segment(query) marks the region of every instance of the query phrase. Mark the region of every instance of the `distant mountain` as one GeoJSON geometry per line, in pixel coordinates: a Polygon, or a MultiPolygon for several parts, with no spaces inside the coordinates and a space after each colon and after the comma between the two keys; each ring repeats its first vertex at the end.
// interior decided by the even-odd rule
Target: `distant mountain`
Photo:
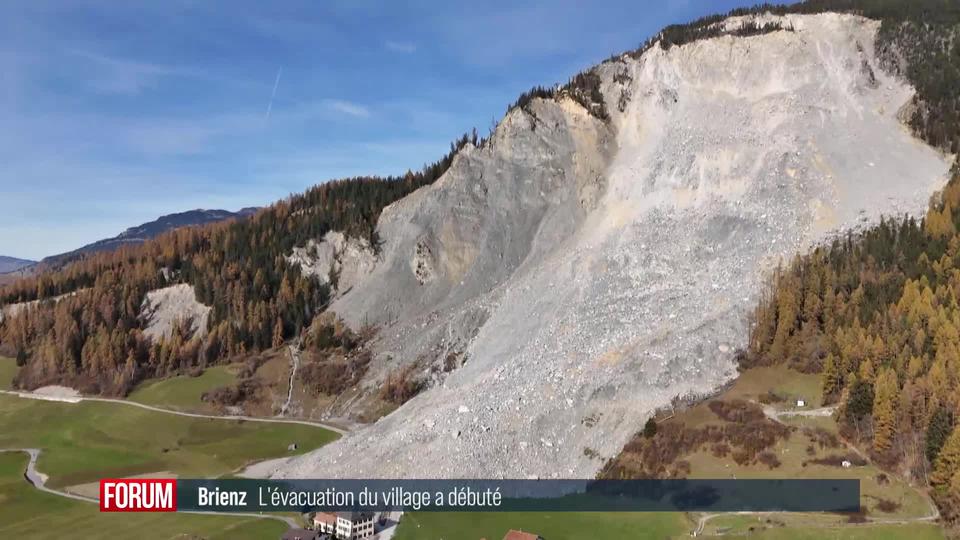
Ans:
{"type": "Polygon", "coordinates": [[[113,250],[125,245],[141,243],[171,230],[183,227],[208,224],[234,218],[245,218],[255,213],[259,208],[251,207],[234,212],[220,209],[205,210],[199,209],[162,216],[156,220],[132,227],[112,238],[102,239],[69,252],[46,257],[39,262],[27,261],[22,265],[0,270],[0,274],[16,272],[21,275],[30,275],[42,268],[53,268],[61,266],[86,254],[113,250]]]}
{"type": "Polygon", "coordinates": [[[188,226],[202,225],[239,217],[246,217],[256,212],[257,208],[244,208],[237,212],[216,209],[212,210],[204,210],[200,209],[163,216],[153,221],[134,227],[129,228],[115,237],[94,242],[69,253],[47,257],[41,262],[49,262],[54,259],[72,256],[76,254],[97,252],[115,249],[122,245],[132,243],[141,243],[173,229],[188,226]]]}
{"type": "Polygon", "coordinates": [[[13,272],[22,268],[30,266],[37,263],[34,261],[21,259],[12,257],[0,256],[0,274],[4,273],[13,272]]]}

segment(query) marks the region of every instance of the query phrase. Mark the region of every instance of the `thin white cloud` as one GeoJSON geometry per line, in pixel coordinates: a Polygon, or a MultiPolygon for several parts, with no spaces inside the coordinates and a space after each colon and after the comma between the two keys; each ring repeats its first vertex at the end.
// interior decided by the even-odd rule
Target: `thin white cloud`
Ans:
{"type": "Polygon", "coordinates": [[[326,106],[335,111],[351,116],[361,118],[367,118],[370,116],[370,112],[368,108],[364,106],[344,100],[329,99],[324,102],[326,106]]]}
{"type": "Polygon", "coordinates": [[[385,42],[385,46],[389,51],[407,54],[411,54],[417,51],[417,47],[414,43],[402,41],[395,41],[389,40],[385,42]]]}
{"type": "Polygon", "coordinates": [[[149,88],[155,87],[161,78],[181,73],[177,68],[150,63],[116,58],[84,50],[73,50],[68,53],[88,62],[88,70],[87,74],[89,87],[100,93],[109,94],[136,95],[149,88]]]}

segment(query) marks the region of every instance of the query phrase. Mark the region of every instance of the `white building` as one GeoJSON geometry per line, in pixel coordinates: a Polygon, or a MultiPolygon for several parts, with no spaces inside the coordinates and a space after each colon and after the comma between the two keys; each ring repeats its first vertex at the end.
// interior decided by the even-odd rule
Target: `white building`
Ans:
{"type": "Polygon", "coordinates": [[[351,540],[372,537],[374,533],[374,514],[371,512],[337,512],[336,534],[338,539],[351,540]]]}
{"type": "Polygon", "coordinates": [[[335,534],[338,539],[351,540],[369,538],[374,535],[374,514],[370,512],[338,512],[334,514],[323,512],[318,512],[313,519],[316,530],[322,533],[335,534]]]}
{"type": "Polygon", "coordinates": [[[320,532],[332,534],[336,533],[336,528],[337,516],[331,513],[323,512],[317,512],[313,519],[315,529],[320,532]]]}

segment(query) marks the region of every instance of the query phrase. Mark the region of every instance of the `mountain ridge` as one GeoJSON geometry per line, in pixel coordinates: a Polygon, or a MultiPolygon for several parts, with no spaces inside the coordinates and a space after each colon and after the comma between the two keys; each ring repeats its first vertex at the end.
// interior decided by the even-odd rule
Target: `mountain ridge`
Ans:
{"type": "Polygon", "coordinates": [[[11,272],[13,272],[22,268],[36,264],[37,261],[22,259],[14,257],[0,255],[0,274],[11,272]]]}
{"type": "Polygon", "coordinates": [[[231,219],[249,217],[257,212],[259,207],[246,207],[235,212],[219,209],[197,209],[163,215],[154,220],[130,227],[116,236],[95,241],[70,251],[45,257],[39,261],[27,261],[30,263],[8,270],[0,270],[0,274],[15,273],[23,276],[62,266],[77,259],[86,254],[114,250],[124,245],[139,244],[156,237],[168,231],[187,226],[199,226],[231,219]]]}

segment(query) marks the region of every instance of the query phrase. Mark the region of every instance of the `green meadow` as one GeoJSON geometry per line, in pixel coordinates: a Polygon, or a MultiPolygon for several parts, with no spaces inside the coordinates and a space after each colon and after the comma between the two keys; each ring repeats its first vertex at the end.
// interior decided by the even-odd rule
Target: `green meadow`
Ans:
{"type": "Polygon", "coordinates": [[[150,380],[141,384],[128,396],[129,400],[149,405],[183,411],[213,412],[213,408],[209,404],[202,401],[201,397],[203,393],[216,388],[230,385],[235,383],[237,379],[232,370],[232,366],[215,366],[206,369],[199,376],[193,377],[185,375],[161,379],[150,380]]]}
{"type": "Polygon", "coordinates": [[[311,426],[183,417],[118,404],[86,401],[74,404],[34,400],[0,395],[0,448],[38,447],[44,451],[38,462],[38,469],[51,477],[48,483],[51,487],[67,486],[94,481],[102,477],[123,476],[165,471],[188,477],[215,477],[228,474],[252,462],[291,455],[286,448],[296,442],[300,453],[320,447],[338,437],[334,432],[311,426]]]}

